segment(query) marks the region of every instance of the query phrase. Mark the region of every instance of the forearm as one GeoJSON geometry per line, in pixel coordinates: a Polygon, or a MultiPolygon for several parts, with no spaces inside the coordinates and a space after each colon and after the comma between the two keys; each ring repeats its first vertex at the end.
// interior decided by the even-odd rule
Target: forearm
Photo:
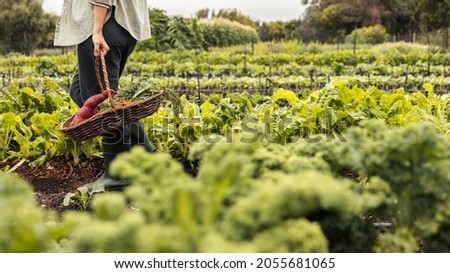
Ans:
{"type": "Polygon", "coordinates": [[[110,7],[102,3],[98,4],[97,2],[93,2],[94,7],[93,12],[93,17],[94,21],[92,33],[92,40],[94,47],[94,56],[106,55],[109,50],[109,47],[103,35],[103,28],[108,11],[110,7]]]}
{"type": "Polygon", "coordinates": [[[108,10],[106,7],[102,6],[94,5],[94,19],[93,34],[102,34],[104,22],[107,14],[108,10]]]}

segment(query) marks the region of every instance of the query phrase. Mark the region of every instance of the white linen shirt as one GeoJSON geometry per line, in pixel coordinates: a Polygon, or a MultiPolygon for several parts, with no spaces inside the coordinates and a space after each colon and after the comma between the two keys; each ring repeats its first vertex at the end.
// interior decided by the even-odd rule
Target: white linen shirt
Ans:
{"type": "Polygon", "coordinates": [[[108,9],[108,11],[105,22],[110,18],[112,7],[115,6],[115,21],[130,33],[132,37],[139,41],[150,38],[150,25],[148,11],[147,0],[64,0],[61,15],[57,21],[54,39],[54,46],[73,46],[81,43],[92,35],[94,22],[93,13],[94,5],[102,6],[108,9]]]}

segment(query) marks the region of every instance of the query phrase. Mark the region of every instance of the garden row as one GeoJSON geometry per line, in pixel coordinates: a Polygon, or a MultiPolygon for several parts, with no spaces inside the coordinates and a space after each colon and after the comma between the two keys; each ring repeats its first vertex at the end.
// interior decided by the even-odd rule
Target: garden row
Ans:
{"type": "MultiPolygon", "coordinates": [[[[371,86],[365,90],[357,86],[350,87],[344,82],[335,80],[322,89],[312,92],[300,94],[282,89],[278,89],[270,96],[262,94],[232,93],[202,95],[200,101],[191,101],[185,96],[181,96],[182,110],[175,115],[169,100],[157,112],[143,121],[153,141],[159,144],[159,149],[176,155],[183,160],[187,158],[190,143],[198,139],[203,135],[217,134],[224,135],[245,129],[251,126],[263,126],[276,143],[284,144],[310,135],[324,133],[329,135],[341,133],[351,126],[357,125],[361,120],[374,119],[384,120],[389,126],[404,126],[411,123],[425,121],[432,123],[443,134],[450,132],[450,127],[447,121],[450,111],[447,107],[448,96],[435,95],[432,84],[424,84],[424,92],[407,93],[401,88],[388,93],[371,86]]],[[[63,135],[59,128],[62,123],[76,112],[78,108],[65,92],[53,80],[44,78],[42,84],[34,90],[28,87],[20,88],[16,86],[4,87],[0,96],[1,119],[0,136],[0,160],[7,160],[17,158],[29,160],[35,163],[41,163],[50,158],[60,155],[67,156],[77,164],[81,156],[91,157],[98,152],[98,138],[80,143],[74,142],[63,135]]],[[[123,93],[140,91],[148,83],[142,83],[123,89],[123,93]]]]}
{"type": "MultiPolygon", "coordinates": [[[[158,52],[136,51],[130,57],[125,73],[137,76],[175,76],[179,77],[208,76],[219,76],[232,75],[236,77],[249,76],[294,76],[312,77],[330,75],[334,76],[347,75],[375,75],[401,77],[408,75],[414,76],[449,75],[450,54],[420,45],[398,43],[396,44],[387,44],[371,48],[363,48],[355,50],[323,51],[320,46],[310,47],[305,51],[301,45],[285,45],[285,49],[282,48],[275,50],[273,46],[265,44],[258,45],[258,49],[251,53],[246,49],[241,49],[217,51],[184,51],[158,52]]],[[[0,72],[5,79],[9,80],[31,76],[71,76],[75,68],[76,56],[72,53],[56,56],[41,56],[29,57],[18,55],[12,55],[0,58],[0,72]]]]}

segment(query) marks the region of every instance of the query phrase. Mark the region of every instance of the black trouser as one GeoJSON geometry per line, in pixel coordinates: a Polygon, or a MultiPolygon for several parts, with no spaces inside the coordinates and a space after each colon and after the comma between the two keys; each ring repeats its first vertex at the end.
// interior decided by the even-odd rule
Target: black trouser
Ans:
{"type": "MultiPolygon", "coordinates": [[[[106,65],[111,89],[118,90],[119,80],[129,56],[133,51],[137,41],[122,27],[114,20],[114,11],[110,18],[103,27],[103,34],[110,50],[105,56],[106,65]]],[[[92,36],[77,46],[78,64],[69,91],[71,97],[79,107],[82,107],[85,101],[90,97],[101,92],[95,74],[94,55],[93,48],[92,36]]],[[[103,149],[110,151],[125,151],[130,149],[132,144],[141,144],[145,145],[148,138],[141,135],[136,139],[130,139],[130,125],[126,123],[123,127],[105,134],[102,139],[102,144],[110,147],[112,149],[103,149]]],[[[132,123],[133,126],[141,127],[139,130],[143,131],[141,123],[132,123]]]]}
{"type": "MultiPolygon", "coordinates": [[[[122,27],[117,23],[112,15],[110,19],[105,24],[103,28],[103,35],[110,49],[105,57],[109,81],[111,89],[117,90],[120,77],[122,73],[129,55],[133,52],[137,41],[122,27]]],[[[69,92],[73,100],[81,107],[86,100],[93,95],[100,93],[100,91],[95,74],[94,57],[92,36],[77,46],[78,62],[76,71],[69,92]]]]}

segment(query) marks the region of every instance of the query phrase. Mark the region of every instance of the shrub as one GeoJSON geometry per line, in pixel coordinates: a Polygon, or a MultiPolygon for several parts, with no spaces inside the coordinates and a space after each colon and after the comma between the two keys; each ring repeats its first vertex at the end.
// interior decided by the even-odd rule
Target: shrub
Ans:
{"type": "Polygon", "coordinates": [[[356,35],[356,42],[360,44],[379,44],[384,42],[388,40],[388,35],[386,30],[384,26],[380,25],[365,27],[362,28],[356,29],[350,34],[346,36],[345,41],[349,43],[353,42],[356,35]]]}

